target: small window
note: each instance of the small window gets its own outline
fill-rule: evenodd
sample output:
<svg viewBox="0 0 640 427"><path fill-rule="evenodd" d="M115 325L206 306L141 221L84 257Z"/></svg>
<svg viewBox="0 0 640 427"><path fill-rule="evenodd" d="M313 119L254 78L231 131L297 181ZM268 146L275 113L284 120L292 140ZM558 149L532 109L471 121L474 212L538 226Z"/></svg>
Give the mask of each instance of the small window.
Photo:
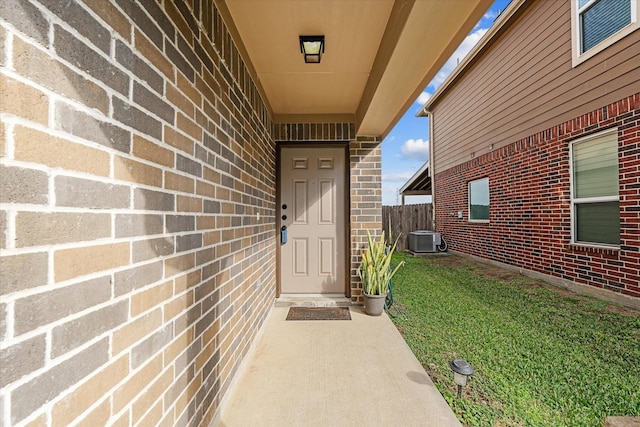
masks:
<svg viewBox="0 0 640 427"><path fill-rule="evenodd" d="M571 146L572 236L572 243L614 246L619 246L620 242L619 185L618 164L618 152L617 129L592 136L573 142Z"/></svg>
<svg viewBox="0 0 640 427"><path fill-rule="evenodd" d="M469 220L479 222L489 222L489 208L490 204L489 189L489 177L469 182Z"/></svg>
<svg viewBox="0 0 640 427"><path fill-rule="evenodd" d="M573 62L574 66L609 46L638 28L638 4L636 0L572 0L572 27L574 36L573 47Z"/></svg>

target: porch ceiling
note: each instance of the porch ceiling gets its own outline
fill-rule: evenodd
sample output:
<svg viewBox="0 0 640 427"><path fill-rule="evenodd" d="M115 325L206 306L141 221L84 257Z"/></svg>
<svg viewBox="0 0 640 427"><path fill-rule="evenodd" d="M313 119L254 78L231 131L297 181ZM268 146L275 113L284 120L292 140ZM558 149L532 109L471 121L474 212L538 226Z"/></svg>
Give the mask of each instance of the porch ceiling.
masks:
<svg viewBox="0 0 640 427"><path fill-rule="evenodd" d="M360 135L386 135L490 6L493 0L220 0L219 6L232 32L241 38L242 49L250 61L249 67L277 123L293 122L354 121ZM320 64L305 64L300 52L298 35L325 35L326 48Z"/></svg>

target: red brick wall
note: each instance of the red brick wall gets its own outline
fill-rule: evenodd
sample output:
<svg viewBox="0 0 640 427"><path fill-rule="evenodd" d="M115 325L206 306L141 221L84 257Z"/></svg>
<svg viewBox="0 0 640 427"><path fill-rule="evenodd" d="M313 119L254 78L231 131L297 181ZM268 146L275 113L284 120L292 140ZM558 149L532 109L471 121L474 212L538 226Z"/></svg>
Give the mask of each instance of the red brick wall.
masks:
<svg viewBox="0 0 640 427"><path fill-rule="evenodd" d="M571 281L640 298L640 92L621 100L485 154L436 175L434 185L437 229L446 237L450 249ZM621 235L620 249L603 249L571 244L569 151L570 141L613 127L618 127ZM489 176L490 186L490 223L472 223L468 221L468 181ZM463 214L460 220L457 215L460 210Z"/></svg>

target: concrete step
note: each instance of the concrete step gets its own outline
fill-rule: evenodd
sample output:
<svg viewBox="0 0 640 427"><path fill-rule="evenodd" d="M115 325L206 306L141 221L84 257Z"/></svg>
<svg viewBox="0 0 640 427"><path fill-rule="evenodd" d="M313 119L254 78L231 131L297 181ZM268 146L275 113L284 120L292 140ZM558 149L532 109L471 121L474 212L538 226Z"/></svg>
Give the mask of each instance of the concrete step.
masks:
<svg viewBox="0 0 640 427"><path fill-rule="evenodd" d="M352 301L341 294L283 294L278 298L276 299L275 306L278 307L347 307L352 305Z"/></svg>

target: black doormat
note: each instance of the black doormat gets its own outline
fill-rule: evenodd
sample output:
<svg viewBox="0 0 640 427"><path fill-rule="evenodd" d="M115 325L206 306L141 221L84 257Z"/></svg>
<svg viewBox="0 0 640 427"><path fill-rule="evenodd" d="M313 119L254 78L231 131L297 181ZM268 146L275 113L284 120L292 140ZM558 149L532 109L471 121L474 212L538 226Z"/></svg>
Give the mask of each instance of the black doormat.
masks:
<svg viewBox="0 0 640 427"><path fill-rule="evenodd" d="M290 307L286 320L351 320L350 311L348 307Z"/></svg>

